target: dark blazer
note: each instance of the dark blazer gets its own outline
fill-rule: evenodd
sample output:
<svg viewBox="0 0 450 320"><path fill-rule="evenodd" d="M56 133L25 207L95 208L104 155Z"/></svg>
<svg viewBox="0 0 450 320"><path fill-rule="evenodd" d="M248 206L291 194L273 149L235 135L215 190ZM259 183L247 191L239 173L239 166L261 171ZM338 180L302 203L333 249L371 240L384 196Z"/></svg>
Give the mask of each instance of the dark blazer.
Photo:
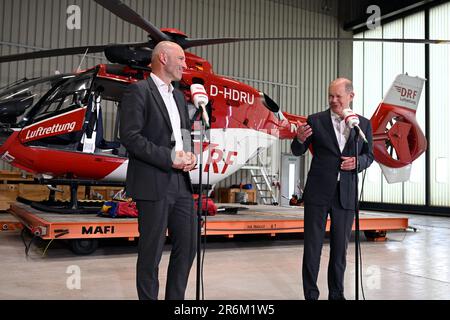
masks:
<svg viewBox="0 0 450 320"><path fill-rule="evenodd" d="M148 76L148 79L129 85L123 94L119 108L120 126L120 141L127 150L129 155L129 160L126 180L127 194L136 200L159 200L165 196L166 188L170 180L170 175L176 172L172 167L175 142L168 112L163 100L152 78ZM181 90L175 89L173 93L179 112L183 138L184 151L191 151L192 144L190 138L191 129L186 101ZM184 176L192 193L192 187L189 173L185 172Z"/></svg>
<svg viewBox="0 0 450 320"><path fill-rule="evenodd" d="M330 109L308 116L307 122L312 129L313 133L303 144L295 138L291 145L291 149L294 155L299 156L306 152L311 143L312 146L313 156L304 192L304 201L305 205L328 206L333 197L337 183L338 172L340 172L340 200L341 204L344 209L355 210L355 177L354 172L348 171L340 171L341 156L354 156L355 129L351 129L349 137L342 153L341 153L331 119ZM373 161L372 132L370 121L362 116L358 116L360 121L360 127L364 133L369 143L367 144L360 139L358 141L358 173L370 166Z"/></svg>

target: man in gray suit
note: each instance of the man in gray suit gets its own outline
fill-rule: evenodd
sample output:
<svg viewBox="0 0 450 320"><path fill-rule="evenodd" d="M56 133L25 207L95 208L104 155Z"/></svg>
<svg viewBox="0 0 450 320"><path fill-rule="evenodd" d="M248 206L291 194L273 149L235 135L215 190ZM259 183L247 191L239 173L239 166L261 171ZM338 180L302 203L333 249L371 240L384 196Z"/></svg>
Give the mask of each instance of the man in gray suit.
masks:
<svg viewBox="0 0 450 320"><path fill-rule="evenodd" d="M189 274L196 252L196 237L197 223L193 207L192 188L189 172L196 165L196 158L192 151L190 135L191 130L187 106L183 93L172 86L171 82L181 80L183 71L186 67L184 52L180 46L167 40L157 44L152 53L152 72L149 78L130 85L123 95L120 108L120 134L121 142L130 154L126 182L127 192L136 202L139 213L138 224L140 237L139 238L137 268L137 289L139 299L157 300L159 288L158 271L167 229L172 242L172 248L167 275L165 298L180 300L184 299Z"/></svg>
<svg viewBox="0 0 450 320"><path fill-rule="evenodd" d="M299 156L306 152L311 144L313 156L304 192L304 248L302 274L304 295L306 300L316 300L320 296L317 284L321 253L326 226L327 217L329 212L331 221L330 234L330 256L328 268L328 287L330 300L344 300L344 274L346 266L346 251L351 234L355 211L356 158L354 149L356 131L346 126L344 119L343 110L349 107L354 95L352 83L349 79L339 78L329 84L329 109L309 116L306 124L298 127L297 136L293 141L291 147L293 154ZM361 138L358 142L358 173L370 166L373 160L372 141L372 132L370 120L358 115L361 129L367 138L368 143L364 143Z"/></svg>

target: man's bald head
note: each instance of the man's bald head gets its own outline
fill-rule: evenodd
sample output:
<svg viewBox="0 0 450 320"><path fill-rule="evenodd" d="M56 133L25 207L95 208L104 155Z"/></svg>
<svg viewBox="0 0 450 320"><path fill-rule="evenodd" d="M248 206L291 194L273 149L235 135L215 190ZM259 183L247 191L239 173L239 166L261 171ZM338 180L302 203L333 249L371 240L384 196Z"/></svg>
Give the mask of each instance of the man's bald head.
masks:
<svg viewBox="0 0 450 320"><path fill-rule="evenodd" d="M159 59L159 55L162 53L166 54L174 50L183 50L179 45L173 42L169 41L160 41L154 48L152 52L152 64Z"/></svg>
<svg viewBox="0 0 450 320"><path fill-rule="evenodd" d="M153 50L152 55L152 63L151 65L153 73L166 83L168 84L172 81L177 81L181 80L183 70L187 68L185 60L185 56L184 51L179 45L173 42L169 41L162 41L157 44Z"/></svg>

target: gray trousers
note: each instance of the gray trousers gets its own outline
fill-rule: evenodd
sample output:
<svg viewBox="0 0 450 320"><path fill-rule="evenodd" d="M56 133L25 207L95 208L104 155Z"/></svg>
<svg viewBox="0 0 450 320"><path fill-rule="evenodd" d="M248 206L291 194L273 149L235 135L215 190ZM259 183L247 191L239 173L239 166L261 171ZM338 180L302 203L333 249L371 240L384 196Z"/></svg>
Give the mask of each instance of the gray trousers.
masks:
<svg viewBox="0 0 450 320"><path fill-rule="evenodd" d="M346 267L346 254L349 240L351 235L354 218L355 210L347 210L342 208L339 198L339 183L332 201L329 206L316 206L309 204L305 204L304 229L304 248L302 274L303 287L305 299L310 300L318 299L319 295L319 290L317 286L317 280L319 271L321 254L326 227L327 217L329 212L331 221L330 232L330 257L328 267L328 279L329 299L338 299L344 296L344 275Z"/></svg>
<svg viewBox="0 0 450 320"><path fill-rule="evenodd" d="M137 292L140 300L157 300L159 288L158 272L167 230L172 244L167 276L165 299L170 300L183 300L191 267L196 254L197 218L194 212L192 195L182 174L174 170L169 185L160 188L167 188L167 196L157 201L136 201L139 214L138 222L140 238L139 236L137 267Z"/></svg>

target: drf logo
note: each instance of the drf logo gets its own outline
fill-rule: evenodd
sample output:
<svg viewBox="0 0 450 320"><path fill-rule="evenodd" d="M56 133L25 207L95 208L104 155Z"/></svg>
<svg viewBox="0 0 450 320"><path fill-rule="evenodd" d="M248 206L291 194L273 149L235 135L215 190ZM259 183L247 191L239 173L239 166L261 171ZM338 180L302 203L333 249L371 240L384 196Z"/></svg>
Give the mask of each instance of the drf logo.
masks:
<svg viewBox="0 0 450 320"><path fill-rule="evenodd" d="M70 290L75 290L73 289L80 290L81 288L81 270L79 266L77 265L71 265L67 267L66 272L66 273L71 275L66 279L66 287Z"/></svg>
<svg viewBox="0 0 450 320"><path fill-rule="evenodd" d="M69 16L67 17L66 24L68 30L73 30L75 29L80 30L81 28L81 10L79 6L77 5L71 5L67 8L66 12Z"/></svg>
<svg viewBox="0 0 450 320"><path fill-rule="evenodd" d="M204 172L208 172L210 169L212 165L213 173L218 174L225 174L230 165L235 164L238 153L237 151L226 151L216 148L220 145L211 143L205 147L205 151L209 149L208 156L205 167L204 168ZM224 162L223 168L220 171L218 163ZM200 144L196 143L196 150L199 150L199 145Z"/></svg>
<svg viewBox="0 0 450 320"><path fill-rule="evenodd" d="M400 93L401 97L406 97L404 98L413 99L413 101L416 97L418 92L415 90L407 89L403 87L399 86L395 86L396 90Z"/></svg>

